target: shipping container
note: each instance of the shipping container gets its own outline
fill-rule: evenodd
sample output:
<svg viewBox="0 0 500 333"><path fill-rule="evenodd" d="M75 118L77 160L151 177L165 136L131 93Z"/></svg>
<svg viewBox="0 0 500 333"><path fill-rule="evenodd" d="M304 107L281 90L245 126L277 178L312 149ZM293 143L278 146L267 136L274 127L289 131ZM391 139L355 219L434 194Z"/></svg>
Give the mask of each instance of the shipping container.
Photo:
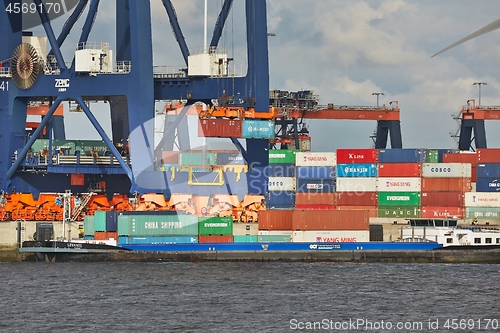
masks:
<svg viewBox="0 0 500 333"><path fill-rule="evenodd" d="M337 192L335 199L335 204L339 206L378 206L378 192L358 192L360 193L352 192Z"/></svg>
<svg viewBox="0 0 500 333"><path fill-rule="evenodd" d="M477 154L474 152L464 152L460 153L454 153L444 154L443 157L443 162L446 163L470 163L471 165L471 178L472 182L476 182L476 166L478 163L477 159Z"/></svg>
<svg viewBox="0 0 500 333"><path fill-rule="evenodd" d="M94 236L95 229L94 226L94 222L95 218L94 216L86 215L84 218L84 236Z"/></svg>
<svg viewBox="0 0 500 333"><path fill-rule="evenodd" d="M93 235L91 236L85 235L84 238L84 240L94 240L94 236Z"/></svg>
<svg viewBox="0 0 500 333"><path fill-rule="evenodd" d="M471 178L421 178L421 191L424 192L467 192L471 190Z"/></svg>
<svg viewBox="0 0 500 333"><path fill-rule="evenodd" d="M224 236L198 236L198 243L233 243L234 241L234 236L230 235L231 236L228 235Z"/></svg>
<svg viewBox="0 0 500 333"><path fill-rule="evenodd" d="M300 192L296 194L296 208L300 205L308 205L315 206L313 205L328 206L335 206L336 194L334 193L330 193L308 192Z"/></svg>
<svg viewBox="0 0 500 333"><path fill-rule="evenodd" d="M132 215L128 216L122 215L118 219L118 234L121 236L168 236L191 235L198 235L198 217L190 215ZM128 235L124 233L128 231Z"/></svg>
<svg viewBox="0 0 500 333"><path fill-rule="evenodd" d="M375 149L337 149L337 163L345 164L358 163L378 163L378 151Z"/></svg>
<svg viewBox="0 0 500 333"><path fill-rule="evenodd" d="M383 218L420 218L421 216L421 210L419 206L414 206L412 207L379 207L378 212L378 217Z"/></svg>
<svg viewBox="0 0 500 333"><path fill-rule="evenodd" d="M162 164L172 164L177 165L178 163L179 151L162 151Z"/></svg>
<svg viewBox="0 0 500 333"><path fill-rule="evenodd" d="M117 222L118 212L112 211L108 211L110 212L106 212L106 231L109 232L116 232L117 230Z"/></svg>
<svg viewBox="0 0 500 333"><path fill-rule="evenodd" d="M500 163L500 148L478 148L477 151L477 162L478 164L491 163Z"/></svg>
<svg viewBox="0 0 500 333"><path fill-rule="evenodd" d="M500 192L500 178L498 177L477 177L476 183L476 192Z"/></svg>
<svg viewBox="0 0 500 333"><path fill-rule="evenodd" d="M240 152L217 152L216 154L217 164L220 165L242 165L246 164L246 162Z"/></svg>
<svg viewBox="0 0 500 333"><path fill-rule="evenodd" d="M333 243L356 242L369 242L370 230L326 230L308 230L306 231L294 231L292 235L292 242L302 242Z"/></svg>
<svg viewBox="0 0 500 333"><path fill-rule="evenodd" d="M118 241L118 236L117 232L100 232L96 231L94 234L94 239L97 240L104 240L113 239Z"/></svg>
<svg viewBox="0 0 500 333"><path fill-rule="evenodd" d="M279 150L275 150L271 149L270 151L269 149L269 164L295 164L297 150L284 150L286 149Z"/></svg>
<svg viewBox="0 0 500 333"><path fill-rule="evenodd" d="M336 206L332 205L322 205L304 204L296 204L295 209L306 210L336 210L337 208Z"/></svg>
<svg viewBox="0 0 500 333"><path fill-rule="evenodd" d="M479 219L500 219L500 207L495 208L489 207L466 207L465 212L466 210L465 217L466 218L470 219L475 217Z"/></svg>
<svg viewBox="0 0 500 333"><path fill-rule="evenodd" d="M274 120L245 119L242 124L242 138L270 139L275 138L274 125Z"/></svg>
<svg viewBox="0 0 500 333"><path fill-rule="evenodd" d="M294 207L295 203L295 192L287 191L269 191L266 196L266 205L267 209L290 209Z"/></svg>
<svg viewBox="0 0 500 333"><path fill-rule="evenodd" d="M338 210L363 210L368 212L368 217L370 218L374 217L378 217L378 206L376 205L365 205L367 206L361 205L357 206L359 205L340 206L336 206L337 211Z"/></svg>
<svg viewBox="0 0 500 333"><path fill-rule="evenodd" d="M300 179L333 179L336 175L336 166L296 166L296 177Z"/></svg>
<svg viewBox="0 0 500 333"><path fill-rule="evenodd" d="M437 149L428 149L427 151L426 162L429 163L439 163L439 153Z"/></svg>
<svg viewBox="0 0 500 333"><path fill-rule="evenodd" d="M427 160L427 149L380 149L378 152L378 159L379 163L421 163Z"/></svg>
<svg viewBox="0 0 500 333"><path fill-rule="evenodd" d="M417 177L421 177L421 163L378 163L378 177L407 177L412 178Z"/></svg>
<svg viewBox="0 0 500 333"><path fill-rule="evenodd" d="M368 212L363 210L293 210L293 226L292 230L369 230L369 219Z"/></svg>
<svg viewBox="0 0 500 333"><path fill-rule="evenodd" d="M192 235L190 236L132 236L128 237L122 236L119 237L119 244L129 244L133 245L146 244L193 244L198 243L198 235Z"/></svg>
<svg viewBox="0 0 500 333"><path fill-rule="evenodd" d="M180 166L213 166L217 165L216 154L208 151L204 152L198 151L195 152L191 151L184 151L179 153L179 162L178 162Z"/></svg>
<svg viewBox="0 0 500 333"><path fill-rule="evenodd" d="M292 230L259 230L258 234L259 236L266 235L286 235L291 236L293 232Z"/></svg>
<svg viewBox="0 0 500 333"><path fill-rule="evenodd" d="M106 230L106 211L96 211L94 214L94 231L97 232L105 232Z"/></svg>
<svg viewBox="0 0 500 333"><path fill-rule="evenodd" d="M296 166L335 166L337 162L336 161L336 156L335 152L297 152L296 157Z"/></svg>
<svg viewBox="0 0 500 333"><path fill-rule="evenodd" d="M409 178L405 177L393 178L380 177L378 180L378 191L383 192L420 192L421 188L421 178Z"/></svg>
<svg viewBox="0 0 500 333"><path fill-rule="evenodd" d="M352 192L356 193L373 192L378 192L378 178L336 178L336 192Z"/></svg>
<svg viewBox="0 0 500 333"><path fill-rule="evenodd" d="M258 226L259 230L292 230L293 210L259 210L258 213Z"/></svg>
<svg viewBox="0 0 500 333"><path fill-rule="evenodd" d="M340 177L377 177L378 171L378 166L375 164L337 164L337 176Z"/></svg>
<svg viewBox="0 0 500 333"><path fill-rule="evenodd" d="M389 206L400 207L412 207L421 205L421 199L420 192L379 192L378 197L378 204L380 208Z"/></svg>
<svg viewBox="0 0 500 333"><path fill-rule="evenodd" d="M296 172L296 168L295 165L289 164L270 164L267 168L266 166L266 171L269 177L295 177Z"/></svg>
<svg viewBox="0 0 500 333"><path fill-rule="evenodd" d="M284 243L291 242L291 235L259 235L258 238L258 242L265 243Z"/></svg>
<svg viewBox="0 0 500 333"><path fill-rule="evenodd" d="M200 217L198 224L198 235L202 236L211 235L233 235L233 217Z"/></svg>
<svg viewBox="0 0 500 333"><path fill-rule="evenodd" d="M477 177L500 177L500 163L488 163L486 164L482 163L484 164L479 164L477 165L476 174Z"/></svg>
<svg viewBox="0 0 500 333"><path fill-rule="evenodd" d="M466 192L465 195L465 207L481 207L496 208L500 208L500 193L496 192Z"/></svg>
<svg viewBox="0 0 500 333"><path fill-rule="evenodd" d="M257 235L258 233L259 227L258 223L233 223L233 236Z"/></svg>
<svg viewBox="0 0 500 333"><path fill-rule="evenodd" d="M220 118L218 119L212 118L214 119L200 119L198 125L198 137L211 137L234 138L242 138L242 121L235 119L224 119Z"/></svg>
<svg viewBox="0 0 500 333"><path fill-rule="evenodd" d="M468 178L472 177L472 165L468 163L423 163L422 166L422 177L431 178Z"/></svg>
<svg viewBox="0 0 500 333"><path fill-rule="evenodd" d="M234 238L234 243L254 243L258 242L258 236L256 235L235 235Z"/></svg>
<svg viewBox="0 0 500 333"><path fill-rule="evenodd" d="M427 206L422 206L421 211L421 218L455 218L460 219L464 217L464 207L447 207Z"/></svg>
<svg viewBox="0 0 500 333"><path fill-rule="evenodd" d="M464 207L464 196L463 192L421 192L421 206L436 206L440 207L441 206L460 207Z"/></svg>
<svg viewBox="0 0 500 333"><path fill-rule="evenodd" d="M297 179L296 182L297 183L296 188L296 192L305 193L313 193L317 192L326 193L330 193L335 192L335 184L333 179Z"/></svg>
<svg viewBox="0 0 500 333"><path fill-rule="evenodd" d="M268 187L269 191L288 191L295 192L296 179L293 177L269 177Z"/></svg>

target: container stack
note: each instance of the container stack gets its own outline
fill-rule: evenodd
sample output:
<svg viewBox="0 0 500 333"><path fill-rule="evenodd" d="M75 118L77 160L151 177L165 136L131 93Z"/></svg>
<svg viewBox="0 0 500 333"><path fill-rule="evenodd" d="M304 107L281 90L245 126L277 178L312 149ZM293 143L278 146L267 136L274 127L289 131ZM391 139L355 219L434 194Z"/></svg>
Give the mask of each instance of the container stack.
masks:
<svg viewBox="0 0 500 333"><path fill-rule="evenodd" d="M422 217L431 218L435 217L440 218L450 217L463 218L464 214L463 205L464 207L464 193L470 191L472 170L471 164L467 163L424 163L422 166Z"/></svg>
<svg viewBox="0 0 500 333"><path fill-rule="evenodd" d="M377 208L378 198L377 194L378 184L378 169L377 165L378 157L378 151L375 149L339 149L337 152L337 183L336 204L338 210L367 210L369 213L369 217L377 217Z"/></svg>
<svg viewBox="0 0 500 333"><path fill-rule="evenodd" d="M206 217L198 219L198 243L231 243L234 241L233 234L233 217Z"/></svg>
<svg viewBox="0 0 500 333"><path fill-rule="evenodd" d="M379 162L378 206L379 206L378 216L386 218L417 218L421 216L421 197L420 193L421 189L421 164L427 160L427 151L424 149L381 149L378 156Z"/></svg>
<svg viewBox="0 0 500 333"><path fill-rule="evenodd" d="M258 223L259 229L257 238L259 242L291 242L291 238L293 222L293 216L294 210L263 210L258 212Z"/></svg>
<svg viewBox="0 0 500 333"><path fill-rule="evenodd" d="M335 152L297 152L296 157L296 209L327 210L335 209L335 174L336 156Z"/></svg>
<svg viewBox="0 0 500 333"><path fill-rule="evenodd" d="M295 207L296 191L295 167L296 151L292 150L269 150L269 168L268 191L266 198L266 205L267 209L292 209Z"/></svg>
<svg viewBox="0 0 500 333"><path fill-rule="evenodd" d="M112 211L107 212L105 211L97 211L93 217L85 217L84 222L84 238L87 239L102 240L113 239L117 240L118 237L117 232L117 216L116 212ZM94 237L87 237L85 236L92 236ZM93 235L89 234L93 232Z"/></svg>

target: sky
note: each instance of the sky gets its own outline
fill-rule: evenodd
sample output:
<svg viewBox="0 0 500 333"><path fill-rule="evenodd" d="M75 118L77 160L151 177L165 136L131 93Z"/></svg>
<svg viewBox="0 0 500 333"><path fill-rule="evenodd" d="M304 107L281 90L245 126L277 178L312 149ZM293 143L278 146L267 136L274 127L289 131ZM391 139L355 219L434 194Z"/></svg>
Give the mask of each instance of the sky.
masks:
<svg viewBox="0 0 500 333"><path fill-rule="evenodd" d="M479 37L433 58L431 55L499 18L498 0L390 0L386 1L338 0L267 0L268 30L277 36L269 37L270 88L289 91L312 90L320 97L320 104L333 103L339 105L376 106L376 97L372 93L381 91L380 105L398 100L401 111L403 148L457 148L456 141L449 135L458 129L458 122L452 118L452 114L457 114L468 99L478 99L479 89L473 82L487 82L481 89L481 105L500 105L500 30ZM370 137L377 126L375 121L344 120L308 120L308 127L312 138L312 151L332 151L339 148L372 148L373 143ZM154 63L158 66L179 66L183 63L180 51L174 37L165 11L160 0L152 0ZM173 0L189 49L197 49L203 46L203 0ZM221 43L239 66L246 67L244 8L242 0L235 0L232 13L229 17ZM102 1L90 41L108 41L114 46L114 17L113 1ZM500 147L500 122L488 121L486 125L488 147ZM89 131L81 131L81 114L67 114L66 125L70 133L69 137L84 135ZM209 0L209 36L222 4L221 0ZM67 15L54 22L55 32L63 24ZM73 46L70 42L65 45L65 52L72 52ZM106 124L107 116L105 112L97 116Z"/></svg>

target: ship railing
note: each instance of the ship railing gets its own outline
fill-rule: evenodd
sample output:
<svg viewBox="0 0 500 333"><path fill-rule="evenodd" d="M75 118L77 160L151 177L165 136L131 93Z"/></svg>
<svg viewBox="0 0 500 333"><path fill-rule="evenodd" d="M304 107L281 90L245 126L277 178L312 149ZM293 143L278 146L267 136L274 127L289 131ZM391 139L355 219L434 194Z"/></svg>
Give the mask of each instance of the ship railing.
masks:
<svg viewBox="0 0 500 333"><path fill-rule="evenodd" d="M0 67L0 77L7 77L7 78L11 77L11 74L10 67Z"/></svg>
<svg viewBox="0 0 500 333"><path fill-rule="evenodd" d="M156 78L186 78L187 76L186 71L181 68L181 66L154 66L153 69L153 77Z"/></svg>
<svg viewBox="0 0 500 333"><path fill-rule="evenodd" d="M114 73L121 74L127 74L131 72L132 62L130 61L116 61L114 68Z"/></svg>
<svg viewBox="0 0 500 333"><path fill-rule="evenodd" d="M72 165L76 164L93 165L103 165L120 166L117 158L111 155L109 156L75 156L57 155L56 162L57 165L66 164L72 164ZM132 164L129 156L125 156L125 161L128 165Z"/></svg>

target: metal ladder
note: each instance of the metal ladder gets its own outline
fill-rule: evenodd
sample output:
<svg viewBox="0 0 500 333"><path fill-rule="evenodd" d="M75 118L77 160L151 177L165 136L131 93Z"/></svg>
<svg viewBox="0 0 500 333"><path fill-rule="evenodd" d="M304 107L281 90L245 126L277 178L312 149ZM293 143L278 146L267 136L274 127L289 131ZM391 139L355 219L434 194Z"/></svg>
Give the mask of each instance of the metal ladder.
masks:
<svg viewBox="0 0 500 333"><path fill-rule="evenodd" d="M74 207L74 208L71 215L71 220L74 221L76 220L83 210L87 205L92 197L96 192L100 190L99 186L98 184L94 184L89 187L88 192L82 199L80 203Z"/></svg>

